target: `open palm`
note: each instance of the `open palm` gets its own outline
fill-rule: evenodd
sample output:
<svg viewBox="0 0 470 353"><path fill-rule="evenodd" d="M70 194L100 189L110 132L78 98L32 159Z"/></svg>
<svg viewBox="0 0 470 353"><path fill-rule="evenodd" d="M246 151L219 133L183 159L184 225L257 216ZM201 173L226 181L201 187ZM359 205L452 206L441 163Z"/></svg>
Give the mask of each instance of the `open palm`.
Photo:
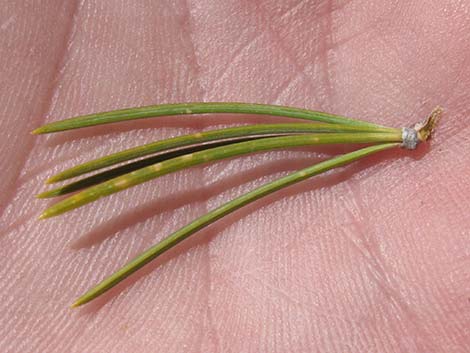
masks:
<svg viewBox="0 0 470 353"><path fill-rule="evenodd" d="M470 105L470 3L450 0L400 1L265 1L196 0L166 1L24 1L2 0L0 18L0 137L2 183L0 187L0 352L466 352L470 347L470 242L470 221L468 215L470 156L468 133ZM201 232L87 306L72 311L69 306L77 296L166 235L217 205L285 172L302 168L339 149L305 149L264 153L218 163L166 176L49 221L37 221L37 214L50 203L32 198L43 189L43 180L54 173L87 160L164 137L234 124L274 120L250 116L176 117L106 126L43 137L32 136L28 132L45 122L81 114L140 105L187 101L238 101L282 104L332 112L399 127L424 119L437 103L447 110L435 139L415 152L389 152L287 189L244 209Z"/></svg>

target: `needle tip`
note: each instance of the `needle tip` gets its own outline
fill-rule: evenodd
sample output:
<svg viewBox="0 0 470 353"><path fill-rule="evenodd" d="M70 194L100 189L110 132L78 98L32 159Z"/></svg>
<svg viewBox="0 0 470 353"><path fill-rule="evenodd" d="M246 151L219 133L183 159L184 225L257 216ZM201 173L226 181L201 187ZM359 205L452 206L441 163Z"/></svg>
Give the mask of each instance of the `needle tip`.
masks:
<svg viewBox="0 0 470 353"><path fill-rule="evenodd" d="M49 198L57 195L52 194L51 191L47 191L40 193L34 196L39 199Z"/></svg>
<svg viewBox="0 0 470 353"><path fill-rule="evenodd" d="M38 218L39 220L43 220L54 216L54 214L49 213L48 210L44 211Z"/></svg>
<svg viewBox="0 0 470 353"><path fill-rule="evenodd" d="M32 131L31 132L32 135L38 135L43 133L45 132L41 129L43 128L37 128Z"/></svg>
<svg viewBox="0 0 470 353"><path fill-rule="evenodd" d="M77 302L76 300L73 304L69 305L71 306L69 307L73 309L78 307L82 305L79 301L78 299Z"/></svg>
<svg viewBox="0 0 470 353"><path fill-rule="evenodd" d="M57 175L51 177L46 180L45 179L45 184L48 185L61 181L63 180Z"/></svg>
<svg viewBox="0 0 470 353"><path fill-rule="evenodd" d="M70 306L72 308L76 308L81 306L87 303L93 299L93 297L90 298L86 293L75 300Z"/></svg>

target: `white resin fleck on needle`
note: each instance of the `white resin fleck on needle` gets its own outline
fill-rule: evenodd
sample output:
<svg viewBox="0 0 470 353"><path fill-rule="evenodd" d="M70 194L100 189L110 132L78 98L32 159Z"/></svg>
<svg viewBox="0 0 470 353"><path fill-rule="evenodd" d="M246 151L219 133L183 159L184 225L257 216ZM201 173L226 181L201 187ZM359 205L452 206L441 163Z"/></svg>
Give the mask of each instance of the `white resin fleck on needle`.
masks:
<svg viewBox="0 0 470 353"><path fill-rule="evenodd" d="M126 177L124 180L124 178L116 181L115 181L113 185L116 187L120 188L125 187L128 185L128 181L129 181Z"/></svg>

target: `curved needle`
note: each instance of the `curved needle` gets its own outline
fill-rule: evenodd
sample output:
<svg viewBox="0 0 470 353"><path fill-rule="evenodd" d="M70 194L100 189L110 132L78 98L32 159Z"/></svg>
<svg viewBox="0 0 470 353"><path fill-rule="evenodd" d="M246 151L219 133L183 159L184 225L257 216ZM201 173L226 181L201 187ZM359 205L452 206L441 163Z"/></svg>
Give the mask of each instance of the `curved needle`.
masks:
<svg viewBox="0 0 470 353"><path fill-rule="evenodd" d="M199 102L193 103L164 104L132 108L79 116L50 123L42 126L31 132L34 134L39 134L56 132L98 125L145 118L149 118L165 116L219 113L240 114L250 114L276 116L308 120L334 124L380 128L384 131L389 131L389 128L368 122L327 113L290 107L275 105L232 102Z"/></svg>
<svg viewBox="0 0 470 353"><path fill-rule="evenodd" d="M65 180L129 160L175 148L224 139L243 137L258 135L273 135L303 133L352 132L384 132L380 129L369 127L362 127L330 124L296 123L288 124L262 124L234 127L205 131L161 140L134 147L93 160L86 162L63 171L49 178L45 183L52 183ZM399 132L399 129L390 129L386 132Z"/></svg>
<svg viewBox="0 0 470 353"><path fill-rule="evenodd" d="M312 166L293 173L264 185L233 200L213 210L183 227L135 258L126 265L81 296L72 305L72 307L77 307L86 303L99 296L160 255L199 230L207 226L228 214L252 202L276 191L298 182L327 171L350 163L356 160L374 153L395 147L401 145L398 143L388 143L368 147L324 161Z"/></svg>
<svg viewBox="0 0 470 353"><path fill-rule="evenodd" d="M322 144L369 143L402 142L401 133L329 133L327 134L309 134L266 138L227 145L185 155L151 165L109 180L84 190L57 203L47 209L40 215L40 219L52 217L82 206L96 200L163 175L193 166L245 154L281 148L297 147Z"/></svg>
<svg viewBox="0 0 470 353"><path fill-rule="evenodd" d="M167 151L158 154L109 169L78 180L70 183L41 193L35 196L38 198L49 198L64 195L70 193L89 187L142 168L151 165L167 160L200 151L206 150L212 148L231 144L244 141L251 141L257 139L278 136L284 136L282 135L262 135L260 136L248 136L235 139L216 141L212 141L208 143L183 148L175 150Z"/></svg>

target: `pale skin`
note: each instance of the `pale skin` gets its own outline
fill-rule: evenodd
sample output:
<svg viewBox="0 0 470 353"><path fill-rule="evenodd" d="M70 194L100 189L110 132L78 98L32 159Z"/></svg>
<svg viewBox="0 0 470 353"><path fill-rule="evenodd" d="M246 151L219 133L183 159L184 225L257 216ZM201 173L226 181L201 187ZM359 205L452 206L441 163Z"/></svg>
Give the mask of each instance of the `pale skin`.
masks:
<svg viewBox="0 0 470 353"><path fill-rule="evenodd" d="M25 2L2 0L0 16L0 140L2 180L0 187L0 351L14 352L466 352L470 346L470 221L468 215L470 156L468 133L470 106L470 4L464 1L436 0L403 2L357 0L345 1L237 1L146 1L132 7L128 1L61 1ZM424 119L438 103L446 112L433 140L416 151L389 151L329 174L312 179L255 203L196 235L92 303L76 309L68 308L76 297L160 239L210 209L288 171L300 169L344 148L310 148L259 154L187 170L144 184L50 220L38 221L37 217L51 202L32 198L45 189L42 182L53 174L84 161L161 138L244 122L274 122L267 117L175 117L74 131L47 137L29 135L29 131L44 123L80 114L147 104L198 101L238 101L283 104L332 112L400 128Z"/></svg>

